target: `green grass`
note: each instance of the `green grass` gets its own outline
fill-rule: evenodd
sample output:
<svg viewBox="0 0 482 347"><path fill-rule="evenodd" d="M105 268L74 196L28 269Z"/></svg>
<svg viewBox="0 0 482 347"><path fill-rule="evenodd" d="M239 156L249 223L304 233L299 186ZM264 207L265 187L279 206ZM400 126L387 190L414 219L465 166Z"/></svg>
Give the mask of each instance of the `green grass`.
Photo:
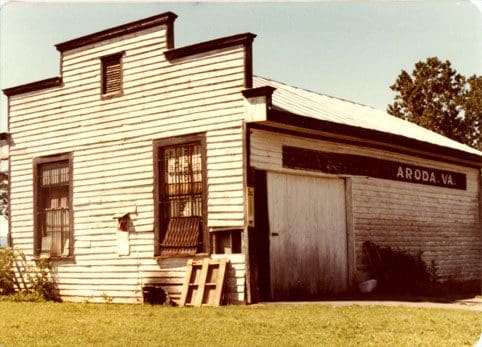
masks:
<svg viewBox="0 0 482 347"><path fill-rule="evenodd" d="M232 306L216 308L176 308L164 306L97 304L0 302L0 345L6 346L321 346L472 346L481 334L481 312L443 309L428 309L374 306L370 307L358 306L336 307L315 304L297 305L274 305Z"/></svg>

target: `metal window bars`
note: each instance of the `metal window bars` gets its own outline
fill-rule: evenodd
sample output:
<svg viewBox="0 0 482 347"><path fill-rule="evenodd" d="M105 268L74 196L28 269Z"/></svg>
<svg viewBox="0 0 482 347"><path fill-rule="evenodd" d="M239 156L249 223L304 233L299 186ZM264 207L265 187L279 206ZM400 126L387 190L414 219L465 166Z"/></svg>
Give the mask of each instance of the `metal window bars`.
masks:
<svg viewBox="0 0 482 347"><path fill-rule="evenodd" d="M161 168L162 185L160 194L161 208L163 218L162 225L164 236L161 242L161 254L172 253L195 253L202 249L202 230L203 202L203 180L201 146L198 142L176 146L161 148Z"/></svg>
<svg viewBox="0 0 482 347"><path fill-rule="evenodd" d="M70 232L69 186L70 180L70 174L68 161L60 161L58 162L44 164L39 167L38 186L37 214L38 228L36 236L39 240L40 254L52 257L59 257L69 255Z"/></svg>
<svg viewBox="0 0 482 347"><path fill-rule="evenodd" d="M202 179L201 146L198 144L189 144L175 147L170 147L163 149L164 169L163 175L164 179L164 192L163 203L167 208L167 218L202 216Z"/></svg>

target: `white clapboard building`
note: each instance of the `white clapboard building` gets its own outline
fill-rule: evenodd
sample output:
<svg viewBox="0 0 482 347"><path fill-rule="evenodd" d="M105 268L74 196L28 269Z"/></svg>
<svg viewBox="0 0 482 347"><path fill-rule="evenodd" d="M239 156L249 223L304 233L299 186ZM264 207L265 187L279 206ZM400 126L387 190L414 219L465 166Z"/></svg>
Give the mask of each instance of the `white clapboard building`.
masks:
<svg viewBox="0 0 482 347"><path fill-rule="evenodd" d="M9 104L9 130L1 136L8 140L10 180L10 243L32 259L48 257L52 260L55 279L64 301L100 301L108 295L115 302L142 302L142 288L154 284L162 286L174 301L179 299L188 259L223 258L229 261L224 290L227 303L253 302L266 299L315 298L351 291L368 270L361 248L365 240L415 254L422 252L423 261L436 265L438 279L464 282L481 281L481 152L370 107L300 89L253 75L252 46L255 34L246 33L176 48L173 40L175 14L168 12L57 44L60 55L60 76L5 89Z"/></svg>

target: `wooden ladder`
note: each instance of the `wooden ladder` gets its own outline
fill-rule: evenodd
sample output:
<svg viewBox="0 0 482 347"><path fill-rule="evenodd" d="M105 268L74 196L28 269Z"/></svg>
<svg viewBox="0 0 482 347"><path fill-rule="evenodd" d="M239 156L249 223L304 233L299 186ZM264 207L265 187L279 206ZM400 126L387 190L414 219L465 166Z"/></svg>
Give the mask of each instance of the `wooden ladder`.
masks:
<svg viewBox="0 0 482 347"><path fill-rule="evenodd" d="M18 258L16 257L14 261L14 264L15 268L13 269L14 273L14 280L16 288L18 291L29 290L27 262L25 255L21 254Z"/></svg>
<svg viewBox="0 0 482 347"><path fill-rule="evenodd" d="M204 306L219 306L221 303L222 292L223 288L227 261L226 259L220 259L216 260L205 258L203 261L188 260L185 280L182 289L179 306L193 306L197 307Z"/></svg>

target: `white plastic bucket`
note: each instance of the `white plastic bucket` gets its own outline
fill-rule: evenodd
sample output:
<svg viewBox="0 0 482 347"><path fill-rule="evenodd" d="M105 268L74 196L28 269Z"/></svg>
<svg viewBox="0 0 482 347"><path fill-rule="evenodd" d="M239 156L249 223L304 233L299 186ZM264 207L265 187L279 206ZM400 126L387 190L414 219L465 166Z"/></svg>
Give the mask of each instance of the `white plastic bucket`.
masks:
<svg viewBox="0 0 482 347"><path fill-rule="evenodd" d="M369 280L359 283L359 285L358 286L361 293L369 293L373 291L376 288L377 284L377 280L375 279L369 279Z"/></svg>

